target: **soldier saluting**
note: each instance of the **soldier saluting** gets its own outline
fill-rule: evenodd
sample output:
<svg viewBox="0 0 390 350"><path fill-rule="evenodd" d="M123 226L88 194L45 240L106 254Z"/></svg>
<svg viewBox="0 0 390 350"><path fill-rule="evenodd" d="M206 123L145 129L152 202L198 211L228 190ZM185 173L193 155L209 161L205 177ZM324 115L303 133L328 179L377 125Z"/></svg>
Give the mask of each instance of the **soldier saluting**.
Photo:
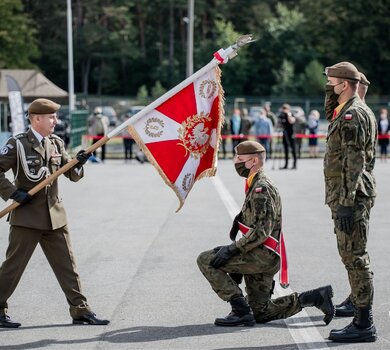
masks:
<svg viewBox="0 0 390 350"><path fill-rule="evenodd" d="M224 318L217 318L214 323L219 326L252 326L256 323L264 323L274 320L286 318L297 313L307 306L315 306L325 314L324 321L328 325L333 318L335 309L332 300L333 292L331 286L327 286L301 293L295 293L275 299L271 299L274 285L274 276L280 269L280 251L282 211L281 202L278 190L264 172L263 167L266 156L265 148L257 142L251 141L244 141L235 148L236 154L234 160L235 169L239 175L246 178L246 197L241 211L235 219L229 237L234 241L231 245L218 247L200 254L197 260L198 266L215 291L222 300L230 302L232 309L231 313ZM247 295L246 299L239 286L240 280L238 274L243 274L245 280ZM235 241L239 229L243 233L243 237Z"/></svg>
<svg viewBox="0 0 390 350"><path fill-rule="evenodd" d="M16 136L9 139L0 151L0 195L4 200L13 199L21 204L9 216L10 225L9 244L6 254L6 259L0 267L0 327L18 328L21 324L12 320L7 314L8 305L7 301L14 291L37 245L40 245L55 274L68 302L70 313L74 324L106 325L110 321L98 319L91 310L86 298L82 292L78 274L75 270L75 264L71 247L65 211L58 190L58 182L55 180L32 197L27 193L33 187L71 160L64 147L64 142L58 137L52 134L57 121L56 113L61 106L52 101L45 99L37 99L30 104L28 111L31 127L27 132ZM79 181L83 176L83 170L82 166L90 156L81 150L77 155L79 163L64 174L72 181ZM4 175L10 168L13 172L15 177L14 182L9 181Z"/></svg>
<svg viewBox="0 0 390 350"><path fill-rule="evenodd" d="M373 274L371 270L369 256L366 247L367 243L370 212L376 195L375 181L373 173L377 132L375 116L371 110L357 95L358 84L361 79L361 75L355 66L348 62L341 62L325 69L325 73L328 79L326 87L327 97L326 113L330 124L328 130L326 151L324 161L324 168L326 195L326 203L331 209L337 239L338 251L347 271L351 290L350 298L339 306L345 308L345 304L352 303L356 311L352 322L343 329L330 331L329 339L341 342L372 342L376 340L376 331L373 321L372 309L373 297ZM330 113L332 104L337 107Z"/></svg>

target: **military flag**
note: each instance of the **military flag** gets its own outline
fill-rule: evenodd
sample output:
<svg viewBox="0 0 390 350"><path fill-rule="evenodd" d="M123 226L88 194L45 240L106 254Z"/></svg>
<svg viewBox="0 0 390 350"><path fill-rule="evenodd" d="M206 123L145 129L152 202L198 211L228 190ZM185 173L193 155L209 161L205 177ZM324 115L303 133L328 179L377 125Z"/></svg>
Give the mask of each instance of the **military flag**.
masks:
<svg viewBox="0 0 390 350"><path fill-rule="evenodd" d="M220 81L221 70L217 66L204 74L170 98L128 127L130 133L149 160L156 168L164 180L174 191L178 197L180 202L179 210L182 206L195 181L205 176L215 176L221 124L223 120L223 91Z"/></svg>
<svg viewBox="0 0 390 350"><path fill-rule="evenodd" d="M213 58L209 63L140 111L112 130L108 134L86 149L86 153L91 153L128 127L138 144L169 186L173 188L179 199L180 203L178 210L183 206L185 200L195 181L201 177L214 175L216 170L217 155L221 124L223 119L223 92L220 82L220 70L217 65L226 63L237 55L237 51L243 46L254 41L251 35L243 35L233 44L225 49L221 49L214 53ZM79 162L76 158L66 164L28 192L32 196ZM0 212L0 218L17 207L20 203L14 202Z"/></svg>

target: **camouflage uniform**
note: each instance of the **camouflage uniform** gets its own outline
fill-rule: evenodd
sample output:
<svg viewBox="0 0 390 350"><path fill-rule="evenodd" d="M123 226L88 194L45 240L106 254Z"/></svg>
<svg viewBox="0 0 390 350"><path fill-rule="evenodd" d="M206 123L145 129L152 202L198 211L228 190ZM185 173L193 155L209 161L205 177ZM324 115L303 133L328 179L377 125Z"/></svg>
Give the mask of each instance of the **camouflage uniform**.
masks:
<svg viewBox="0 0 390 350"><path fill-rule="evenodd" d="M215 291L222 300L229 301L235 295L242 295L241 289L230 277L227 273L237 273L244 274L248 302L258 323L262 323L291 316L301 311L302 307L298 299L298 293L271 300L274 284L273 280L274 276L279 270L280 260L278 255L262 245L266 238L271 236L279 240L281 229L281 200L277 189L263 171L259 171L255 176L248 191L240 214L242 223L251 228L246 234L235 243L241 253L231 258L224 266L217 269L209 265L216 252L212 250L201 253L198 258L197 262L200 269Z"/></svg>
<svg viewBox="0 0 390 350"><path fill-rule="evenodd" d="M335 233L337 237L337 243L340 256L347 270L352 292L351 296L353 304L358 308L371 306L373 301L373 273L370 268L369 256L366 248L368 233L370 210L374 204L376 193L375 179L372 172L374 167L377 131L375 118L372 111L355 95L344 106L335 119L331 121L328 130L326 154L324 160L324 168L326 191L326 203L332 211L332 217L335 222ZM353 207L355 214L354 226L352 234L346 234L338 228L336 214L338 204L348 207Z"/></svg>

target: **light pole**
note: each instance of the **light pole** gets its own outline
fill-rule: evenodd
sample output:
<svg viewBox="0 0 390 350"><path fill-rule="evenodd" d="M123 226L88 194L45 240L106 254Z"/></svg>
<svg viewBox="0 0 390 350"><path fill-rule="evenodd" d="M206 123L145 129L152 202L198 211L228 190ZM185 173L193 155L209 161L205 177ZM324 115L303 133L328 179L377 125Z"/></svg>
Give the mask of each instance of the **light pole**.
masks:
<svg viewBox="0 0 390 350"><path fill-rule="evenodd" d="M187 55L186 74L187 78L193 74L193 45L194 23L194 0L188 0L187 29Z"/></svg>
<svg viewBox="0 0 390 350"><path fill-rule="evenodd" d="M69 107L69 113L71 113L75 108L74 84L73 58L73 46L72 23L72 15L71 0L67 0L67 36L68 58L68 85Z"/></svg>

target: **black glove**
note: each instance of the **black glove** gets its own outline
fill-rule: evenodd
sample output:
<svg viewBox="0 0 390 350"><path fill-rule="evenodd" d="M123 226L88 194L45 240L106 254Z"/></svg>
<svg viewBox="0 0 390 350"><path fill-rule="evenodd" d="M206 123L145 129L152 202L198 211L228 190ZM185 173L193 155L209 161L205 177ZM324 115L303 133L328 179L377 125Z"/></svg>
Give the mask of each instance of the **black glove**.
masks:
<svg viewBox="0 0 390 350"><path fill-rule="evenodd" d="M18 189L12 193L10 197L12 199L21 204L24 204L29 202L32 198L32 196L30 196L26 190L22 189Z"/></svg>
<svg viewBox="0 0 390 350"><path fill-rule="evenodd" d="M81 166L85 164L88 160L90 156L90 154L85 152L85 150L80 150L76 155L76 157L79 162L79 163Z"/></svg>
<svg viewBox="0 0 390 350"><path fill-rule="evenodd" d="M243 278L243 274L237 273L229 273L230 278L238 285L240 285L242 282Z"/></svg>
<svg viewBox="0 0 390 350"><path fill-rule="evenodd" d="M229 260L236 255L239 254L239 250L236 246L234 242L230 245L226 246L222 246L221 248L216 254L210 262L210 266L217 268L224 266L228 261Z"/></svg>
<svg viewBox="0 0 390 350"><path fill-rule="evenodd" d="M347 207L339 204L336 210L336 220L338 228L347 234L348 234L352 233L354 222L354 208L352 207Z"/></svg>
<svg viewBox="0 0 390 350"><path fill-rule="evenodd" d="M224 246L218 246L214 248L213 249L214 253L216 253Z"/></svg>
<svg viewBox="0 0 390 350"><path fill-rule="evenodd" d="M234 219L231 230L230 231L229 235L231 240L234 241L235 241L237 235L239 230L239 226L238 221L239 221L241 217L241 213L239 213Z"/></svg>

